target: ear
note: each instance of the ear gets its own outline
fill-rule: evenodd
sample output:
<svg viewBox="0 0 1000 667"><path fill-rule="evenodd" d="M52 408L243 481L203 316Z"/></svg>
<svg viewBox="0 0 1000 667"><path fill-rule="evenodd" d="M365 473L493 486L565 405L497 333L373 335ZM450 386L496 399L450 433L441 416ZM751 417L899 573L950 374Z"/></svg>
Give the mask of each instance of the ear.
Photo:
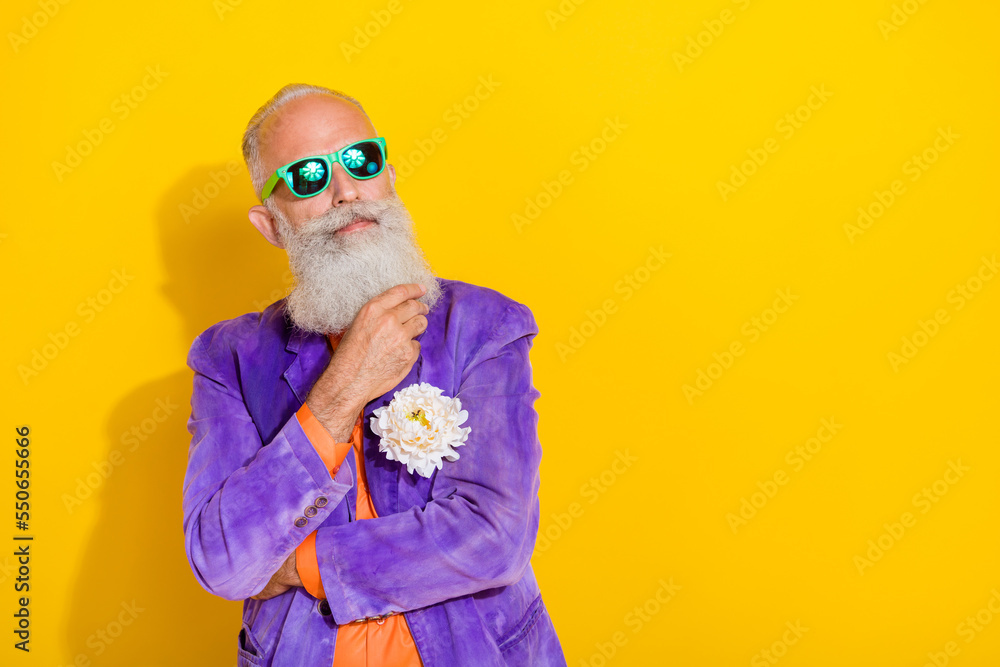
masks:
<svg viewBox="0 0 1000 667"><path fill-rule="evenodd" d="M391 185L394 187L396 179L396 176L394 166L391 164L387 164L388 167Z"/></svg>
<svg viewBox="0 0 1000 667"><path fill-rule="evenodd" d="M257 230L273 245L284 250L284 246L279 237L276 221L270 211L264 205L255 205L249 209L248 216L250 221Z"/></svg>

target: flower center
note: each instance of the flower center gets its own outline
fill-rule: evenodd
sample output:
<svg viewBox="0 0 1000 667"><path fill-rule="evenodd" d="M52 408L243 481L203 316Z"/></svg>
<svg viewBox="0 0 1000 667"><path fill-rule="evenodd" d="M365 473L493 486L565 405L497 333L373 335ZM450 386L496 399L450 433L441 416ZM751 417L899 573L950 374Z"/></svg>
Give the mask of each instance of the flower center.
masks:
<svg viewBox="0 0 1000 667"><path fill-rule="evenodd" d="M429 428L430 424L426 417L425 413L422 409L418 409L406 415L407 419L421 423L425 428Z"/></svg>

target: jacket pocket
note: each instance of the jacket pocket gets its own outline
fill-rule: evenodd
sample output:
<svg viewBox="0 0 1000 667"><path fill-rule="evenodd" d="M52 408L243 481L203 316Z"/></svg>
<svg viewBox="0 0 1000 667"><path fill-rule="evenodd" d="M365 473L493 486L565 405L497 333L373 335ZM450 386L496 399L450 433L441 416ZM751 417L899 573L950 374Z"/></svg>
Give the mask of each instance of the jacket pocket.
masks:
<svg viewBox="0 0 1000 667"><path fill-rule="evenodd" d="M263 651L252 634L248 625L244 623L240 631L238 638L238 658L237 667L263 667Z"/></svg>
<svg viewBox="0 0 1000 667"><path fill-rule="evenodd" d="M542 602L541 592L539 593L529 606L521 618L514 626L509 633L498 642L498 650L503 653L517 644L526 637L536 622L544 608Z"/></svg>

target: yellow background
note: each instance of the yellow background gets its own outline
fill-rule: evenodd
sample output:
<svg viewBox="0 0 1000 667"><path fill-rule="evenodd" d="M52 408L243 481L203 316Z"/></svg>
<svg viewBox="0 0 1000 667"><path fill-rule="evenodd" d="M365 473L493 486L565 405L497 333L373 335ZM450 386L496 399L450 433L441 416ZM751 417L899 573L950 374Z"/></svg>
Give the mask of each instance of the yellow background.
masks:
<svg viewBox="0 0 1000 667"><path fill-rule="evenodd" d="M254 200L238 148L249 115L284 83L302 81L338 88L362 100L397 165L407 155L422 163L398 186L436 273L496 289L530 306L540 327L532 357L540 413L542 530L533 565L570 665L754 665L779 652L778 665L924 665L930 653L957 666L994 665L1000 660L1000 622L987 607L1000 578L997 313L1000 280L989 280L959 309L954 293L1000 250L997 189L998 7L981 1L896 2L694 1L451 3L366 1L358 3L215 2L128 3L68 1L49 19L36 1L10 0L2 11L4 214L0 242L5 291L2 493L4 544L13 545L13 428L32 428L32 652L13 650L13 546L0 549L2 664L68 665L81 654L95 665L233 665L241 604L214 599L197 585L185 559L180 512L191 376L183 361L192 339L210 324L272 303L289 287L284 254L265 243L244 217ZM898 178L906 190L853 242L845 228ZM718 186L771 137L778 147L725 201ZM843 427L798 471L786 457L832 419ZM115 450L125 458L70 512L64 499ZM53 168L107 117L115 127L67 174ZM889 360L941 308L948 318L905 365ZM940 127L958 136L914 182L905 164L933 146ZM34 377L19 373L69 322L80 327ZM142 610L111 644L94 639L132 602ZM931 503L914 497L944 478L952 460L969 469ZM762 506L735 533L730 524L745 498ZM784 314L767 313L780 289L797 297ZM151 432L130 452L121 437L142 424ZM899 539L884 537L906 511L916 520ZM795 112L808 117L789 138L777 123ZM711 387L688 401L699 371L715 374ZM709 366L737 341L744 347L727 368ZM890 547L868 566L857 565L880 537ZM117 294L105 292L117 269L133 277ZM659 247L671 256L654 272L641 268ZM541 196L564 169L570 178L555 198ZM211 186L232 160L240 170L223 188ZM89 321L79 304L113 296ZM813 86L831 95L805 112ZM620 123L611 143L600 139L609 119ZM500 85L474 98L481 77ZM157 400L177 408L158 423ZM991 621L970 635L966 617ZM124 119L121 95L137 101ZM456 127L454 104L470 110ZM581 145L603 151L583 161ZM809 630L786 635L786 622ZM519 228L513 214L535 216ZM787 484L769 487L778 470Z"/></svg>

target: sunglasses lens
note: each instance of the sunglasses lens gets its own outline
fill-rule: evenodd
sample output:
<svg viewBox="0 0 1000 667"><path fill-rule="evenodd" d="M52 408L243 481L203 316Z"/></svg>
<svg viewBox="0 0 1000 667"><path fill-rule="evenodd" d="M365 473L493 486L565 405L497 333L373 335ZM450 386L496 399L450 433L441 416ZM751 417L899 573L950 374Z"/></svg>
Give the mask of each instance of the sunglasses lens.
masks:
<svg viewBox="0 0 1000 667"><path fill-rule="evenodd" d="M369 178L379 174L384 166L383 158L379 145L373 141L363 141L349 147L342 153L341 162L345 168L356 178Z"/></svg>
<svg viewBox="0 0 1000 667"><path fill-rule="evenodd" d="M287 172L290 176L291 186L295 193L301 196L307 196L319 193L326 187L329 179L329 172L326 166L321 160L313 159L307 159L296 163L289 167Z"/></svg>

